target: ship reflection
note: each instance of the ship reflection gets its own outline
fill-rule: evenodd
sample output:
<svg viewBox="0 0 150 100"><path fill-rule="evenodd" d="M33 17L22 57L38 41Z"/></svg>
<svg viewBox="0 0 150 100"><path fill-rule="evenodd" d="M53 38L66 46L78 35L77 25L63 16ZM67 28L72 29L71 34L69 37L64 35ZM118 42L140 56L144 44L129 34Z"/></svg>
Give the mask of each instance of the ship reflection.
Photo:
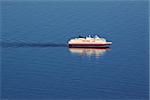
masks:
<svg viewBox="0 0 150 100"><path fill-rule="evenodd" d="M109 48L69 48L69 51L74 54L77 54L81 56L89 56L89 57L93 56L97 58L101 57L103 55L108 51L111 49Z"/></svg>

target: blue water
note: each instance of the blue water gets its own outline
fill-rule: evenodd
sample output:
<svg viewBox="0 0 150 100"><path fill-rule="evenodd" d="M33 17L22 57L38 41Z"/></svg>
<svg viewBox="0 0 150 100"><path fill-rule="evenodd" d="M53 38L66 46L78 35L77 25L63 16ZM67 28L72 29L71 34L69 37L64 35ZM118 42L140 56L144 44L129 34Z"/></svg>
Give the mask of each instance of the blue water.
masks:
<svg viewBox="0 0 150 100"><path fill-rule="evenodd" d="M7 100L38 100L36 99L42 100L44 99L48 100L63 99L85 100L89 99L94 100L116 99L123 100L148 100L148 94L149 77L148 72L149 68L148 63L148 50L149 52L148 43L148 1L25 1L3 1L1 3L2 25L1 38L2 72L2 99ZM110 48L106 49L90 49L86 48L74 49L69 49L66 44L69 39L76 36L81 35L85 36L90 34L93 35L97 34L113 42Z"/></svg>

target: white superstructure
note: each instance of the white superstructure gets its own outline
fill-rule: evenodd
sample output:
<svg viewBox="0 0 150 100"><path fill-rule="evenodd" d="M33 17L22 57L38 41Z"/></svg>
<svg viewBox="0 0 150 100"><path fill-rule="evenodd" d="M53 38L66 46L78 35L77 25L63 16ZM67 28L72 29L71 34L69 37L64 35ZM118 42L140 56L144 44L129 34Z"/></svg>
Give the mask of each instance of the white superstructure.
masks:
<svg viewBox="0 0 150 100"><path fill-rule="evenodd" d="M112 44L112 42L107 42L105 38L101 38L96 35L95 37L91 37L89 34L89 36L84 38L84 37L75 38L70 40L69 42L68 40L68 44Z"/></svg>

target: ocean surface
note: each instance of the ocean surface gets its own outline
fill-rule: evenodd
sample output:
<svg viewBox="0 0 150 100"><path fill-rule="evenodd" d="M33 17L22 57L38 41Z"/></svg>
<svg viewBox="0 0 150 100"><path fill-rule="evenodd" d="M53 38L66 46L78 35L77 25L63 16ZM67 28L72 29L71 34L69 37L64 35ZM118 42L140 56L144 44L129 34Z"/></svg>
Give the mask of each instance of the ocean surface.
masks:
<svg viewBox="0 0 150 100"><path fill-rule="evenodd" d="M32 1L1 1L1 17L2 21L1 30L1 36L0 38L1 44L1 100L65 100L63 99L72 100L112 100L110 99L119 100L148 100L149 94L148 90L149 82L149 49L148 44L149 38L148 27L148 1ZM108 41L112 41L114 43L108 49L72 48L67 48L67 41L72 38L77 37L80 35L84 36L89 35L96 35L96 34L107 39Z"/></svg>

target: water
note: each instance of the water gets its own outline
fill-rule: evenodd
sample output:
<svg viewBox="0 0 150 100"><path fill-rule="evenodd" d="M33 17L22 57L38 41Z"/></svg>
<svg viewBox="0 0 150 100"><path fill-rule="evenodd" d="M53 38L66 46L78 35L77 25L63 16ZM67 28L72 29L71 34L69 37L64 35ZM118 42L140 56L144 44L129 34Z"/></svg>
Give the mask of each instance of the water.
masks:
<svg viewBox="0 0 150 100"><path fill-rule="evenodd" d="M88 99L95 100L113 99L126 100L148 100L148 88L149 82L148 77L148 50L149 52L148 43L148 2L146 1L97 1L82 1L69 1L36 1L21 2L1 1L2 9L2 34L1 38L2 56L2 99L24 100L24 99L28 100L37 99L41 100L46 99L51 100L60 99L79 99L84 100ZM89 34L93 35L97 34L113 42L112 47L105 49L90 49L86 48L82 49L69 49L66 44L68 39L81 35L85 36Z"/></svg>

